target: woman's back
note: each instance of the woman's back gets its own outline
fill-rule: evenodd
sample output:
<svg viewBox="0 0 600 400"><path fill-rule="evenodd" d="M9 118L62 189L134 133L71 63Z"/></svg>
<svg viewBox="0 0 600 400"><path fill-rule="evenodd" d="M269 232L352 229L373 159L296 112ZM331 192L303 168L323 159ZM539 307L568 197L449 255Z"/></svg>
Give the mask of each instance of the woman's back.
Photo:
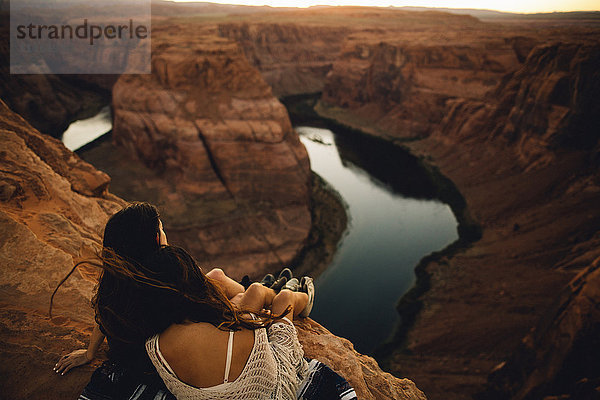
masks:
<svg viewBox="0 0 600 400"><path fill-rule="evenodd" d="M224 382L230 332L216 329L212 324L206 323L174 324L160 335L159 344L161 353L180 380L192 386L203 388L217 385ZM242 329L234 333L232 343L232 355L227 381L234 381L241 373L254 347L255 335L254 330Z"/></svg>
<svg viewBox="0 0 600 400"><path fill-rule="evenodd" d="M298 386L304 376L307 366L301 347L297 340L295 328L290 323L282 321L274 324L269 329L239 330L233 334L232 354L228 382L224 384L230 333L219 330L210 324L202 323L175 325L168 328L163 334L152 337L145 344L150 358L171 392L179 399L295 399Z"/></svg>

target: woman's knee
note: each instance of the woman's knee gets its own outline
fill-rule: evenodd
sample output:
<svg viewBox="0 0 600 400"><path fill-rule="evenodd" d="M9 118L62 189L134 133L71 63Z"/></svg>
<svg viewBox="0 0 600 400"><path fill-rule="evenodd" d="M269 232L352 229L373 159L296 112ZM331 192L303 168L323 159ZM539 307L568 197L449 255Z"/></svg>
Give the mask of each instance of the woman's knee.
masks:
<svg viewBox="0 0 600 400"><path fill-rule="evenodd" d="M265 290L265 287L261 284L257 282L253 282L245 291L245 295L248 296L254 297L255 296L262 295Z"/></svg>
<svg viewBox="0 0 600 400"><path fill-rule="evenodd" d="M220 281L224 279L226 276L223 270L219 268L214 268L205 275L214 280Z"/></svg>
<svg viewBox="0 0 600 400"><path fill-rule="evenodd" d="M295 293L289 290L282 290L274 297L273 302L273 306L281 307L285 308L288 306L293 306L295 301L294 297Z"/></svg>

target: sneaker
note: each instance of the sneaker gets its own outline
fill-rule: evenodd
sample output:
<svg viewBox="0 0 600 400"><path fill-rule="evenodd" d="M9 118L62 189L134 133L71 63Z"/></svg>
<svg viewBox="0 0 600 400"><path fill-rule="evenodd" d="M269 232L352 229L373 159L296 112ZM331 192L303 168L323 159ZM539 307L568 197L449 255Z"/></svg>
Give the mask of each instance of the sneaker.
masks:
<svg viewBox="0 0 600 400"><path fill-rule="evenodd" d="M287 282L287 278L285 276L276 280L270 287L272 289L276 292L278 292L285 286Z"/></svg>
<svg viewBox="0 0 600 400"><path fill-rule="evenodd" d="M299 283L300 291L308 294L309 299L305 309L298 315L305 318L309 316L312 310L314 303L315 290L314 285L313 278L306 276L302 277Z"/></svg>
<svg viewBox="0 0 600 400"><path fill-rule="evenodd" d="M291 278L290 281L289 279L283 288L283 289L287 289L292 291L295 292L299 291L300 287L299 282L297 278Z"/></svg>
<svg viewBox="0 0 600 400"><path fill-rule="evenodd" d="M278 279L285 277L288 281L292 279L293 275L291 270L290 269L286 267L287 268L283 268L279 274Z"/></svg>
<svg viewBox="0 0 600 400"><path fill-rule="evenodd" d="M244 288L244 289L248 289L248 288L251 284L252 283L250 279L249 275L244 275L240 283Z"/></svg>
<svg viewBox="0 0 600 400"><path fill-rule="evenodd" d="M267 287L271 287L275 281L275 277L271 274L266 274L260 282L263 285Z"/></svg>

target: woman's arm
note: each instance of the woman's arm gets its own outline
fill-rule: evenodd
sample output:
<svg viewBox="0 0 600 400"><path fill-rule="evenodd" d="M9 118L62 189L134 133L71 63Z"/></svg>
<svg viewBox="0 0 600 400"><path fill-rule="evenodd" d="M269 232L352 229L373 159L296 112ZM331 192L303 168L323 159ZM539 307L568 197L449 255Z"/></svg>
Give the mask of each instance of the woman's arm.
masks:
<svg viewBox="0 0 600 400"><path fill-rule="evenodd" d="M282 313L290 306L291 312L286 316L291 320L299 315L306 307L309 301L309 296L303 292L296 292L286 289L282 289L279 293L258 283L253 283L245 292L237 295L230 301L241 310L253 312L258 312L270 308L273 314L278 315Z"/></svg>
<svg viewBox="0 0 600 400"><path fill-rule="evenodd" d="M101 331L98 325L96 324L93 329L88 348L76 350L62 357L54 367L54 371L63 375L71 369L88 363L95 358L97 352L105 337L105 336Z"/></svg>
<svg viewBox="0 0 600 400"><path fill-rule="evenodd" d="M308 303L309 297L306 293L300 292L294 292L283 288L273 299L272 302L272 312L276 315L283 313L288 307L291 307L291 312L286 317L292 320L300 314L304 310Z"/></svg>
<svg viewBox="0 0 600 400"><path fill-rule="evenodd" d="M274 290L266 287L259 283L252 283L246 291L235 296L231 301L240 310L252 312L259 312L270 307L276 295Z"/></svg>
<svg viewBox="0 0 600 400"><path fill-rule="evenodd" d="M214 268L205 275L212 279L217 282L217 283L225 293L228 299L232 300L236 296L244 292L244 288L241 284L227 276L222 269L218 268Z"/></svg>

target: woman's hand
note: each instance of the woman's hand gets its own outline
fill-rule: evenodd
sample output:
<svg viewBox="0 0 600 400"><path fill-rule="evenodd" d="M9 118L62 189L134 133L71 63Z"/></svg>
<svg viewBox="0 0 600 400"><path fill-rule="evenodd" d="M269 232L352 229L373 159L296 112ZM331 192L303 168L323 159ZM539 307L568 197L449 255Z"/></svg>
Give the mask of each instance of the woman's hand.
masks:
<svg viewBox="0 0 600 400"><path fill-rule="evenodd" d="M55 372L63 375L73 368L89 363L93 358L88 358L87 349L80 349L72 352L62 357L55 366L54 369Z"/></svg>
<svg viewBox="0 0 600 400"><path fill-rule="evenodd" d="M71 369L88 363L94 359L97 352L105 337L97 323L93 329L88 348L84 349L76 350L62 357L54 367L54 371L63 375Z"/></svg>

